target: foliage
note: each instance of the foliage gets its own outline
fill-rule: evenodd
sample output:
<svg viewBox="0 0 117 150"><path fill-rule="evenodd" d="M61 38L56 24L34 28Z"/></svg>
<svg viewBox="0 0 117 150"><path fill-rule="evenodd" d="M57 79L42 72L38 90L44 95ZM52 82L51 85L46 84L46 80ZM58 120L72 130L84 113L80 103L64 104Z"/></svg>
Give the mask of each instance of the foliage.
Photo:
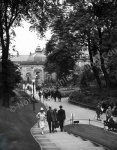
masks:
<svg viewBox="0 0 117 150"><path fill-rule="evenodd" d="M53 52L51 52L51 53L47 55L47 60L45 64L45 70L49 72L50 73L55 72L57 73L57 77L60 79L61 78L63 78L63 76L69 75L71 70L73 70L73 68L75 64L74 60L70 54L70 52L69 52L67 47L66 46L63 42L59 42L56 46L55 50L52 46L52 48L51 51L53 48ZM49 50L48 48L47 50L48 46L46 49L48 52Z"/></svg>
<svg viewBox="0 0 117 150"><path fill-rule="evenodd" d="M83 0L79 1L73 1L73 2L68 0L67 2L71 3L72 7L73 5L73 10L70 14L67 21L69 31L76 39L78 47L79 46L87 46L89 53L91 64L91 66L98 83L100 86L101 88L101 82L98 74L97 73L96 68L94 64L94 60L93 57L97 54L98 54L100 58L99 62L102 72L103 72L105 81L107 86L109 85L109 80L108 73L105 67L103 55L104 52L108 52L113 50L112 49L117 47L117 41L116 43L117 33L117 28L116 17L117 11L116 6L117 8L117 3L115 0L113 1L100 0L98 1L90 1L90 3Z"/></svg>
<svg viewBox="0 0 117 150"><path fill-rule="evenodd" d="M86 88L88 86L85 74L83 72L80 82L80 88Z"/></svg>
<svg viewBox="0 0 117 150"><path fill-rule="evenodd" d="M113 54L111 54L113 55L108 58L107 67L109 74L111 86L116 86L117 88L117 54L115 53Z"/></svg>
<svg viewBox="0 0 117 150"><path fill-rule="evenodd" d="M84 94L78 91L75 91L71 93L69 97L70 102L71 101L82 102L84 101Z"/></svg>
<svg viewBox="0 0 117 150"><path fill-rule="evenodd" d="M64 7L60 8L60 12L57 15L55 21L54 19L51 25L53 35L49 42L47 43L46 48L46 53L45 53L47 57L47 61L45 65L45 67L47 71L56 72L58 76L58 78L62 78L60 77L63 76L69 75L71 70L73 70L74 64L75 66L75 61L76 61L79 55L78 50L79 52L79 48L75 45L75 41L76 43L74 36L69 32L69 28L67 20L68 19L66 13L66 7L64 4Z"/></svg>
<svg viewBox="0 0 117 150"><path fill-rule="evenodd" d="M110 107L114 108L113 111L113 115L116 116L117 114L117 90L111 90L108 92L107 90L101 91L100 91L95 87L91 87L87 90L85 89L81 89L81 91L75 91L70 94L69 98L69 102L75 102L79 105L85 106L91 108L95 109L99 102L100 104L101 102L101 104L104 109L104 113L108 107L108 106L112 106ZM115 108L113 107L116 106Z"/></svg>
<svg viewBox="0 0 117 150"><path fill-rule="evenodd" d="M14 90L18 83L20 83L20 82L22 78L21 79L21 74L19 66L15 64L9 60L8 60L6 64L7 73L9 74L6 74L6 76L8 79L9 90L11 93L13 89Z"/></svg>
<svg viewBox="0 0 117 150"><path fill-rule="evenodd" d="M70 82L67 83L74 86L75 84L77 86L79 83L79 75L75 74L73 74L72 76L72 80L71 78Z"/></svg>

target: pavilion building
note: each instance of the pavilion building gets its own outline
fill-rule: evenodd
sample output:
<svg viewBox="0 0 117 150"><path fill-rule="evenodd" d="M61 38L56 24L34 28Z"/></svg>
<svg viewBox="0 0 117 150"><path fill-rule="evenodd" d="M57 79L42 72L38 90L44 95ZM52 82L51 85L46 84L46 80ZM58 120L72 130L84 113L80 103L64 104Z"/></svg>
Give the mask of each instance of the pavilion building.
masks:
<svg viewBox="0 0 117 150"><path fill-rule="evenodd" d="M21 55L17 54L17 56L13 56L11 59L12 63L13 61L14 63L19 65L21 72L23 80L29 82L33 80L38 79L38 83L36 84L42 84L47 77L48 73L44 71L44 65L46 58L42 49L39 48L41 47L37 47L35 51L36 52L32 54L31 52L29 55ZM51 77L55 79L55 74L52 74Z"/></svg>

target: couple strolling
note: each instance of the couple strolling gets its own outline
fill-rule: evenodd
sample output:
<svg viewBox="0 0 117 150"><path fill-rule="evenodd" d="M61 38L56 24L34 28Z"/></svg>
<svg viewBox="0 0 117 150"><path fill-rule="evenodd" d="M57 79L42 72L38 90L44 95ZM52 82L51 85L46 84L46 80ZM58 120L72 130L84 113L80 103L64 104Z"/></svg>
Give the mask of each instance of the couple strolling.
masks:
<svg viewBox="0 0 117 150"><path fill-rule="evenodd" d="M60 111L59 109L58 113L56 107L53 111L51 107L50 106L48 112L47 110L47 115L42 107L40 110L40 111L36 116L38 119L38 127L40 127L42 131L42 134L44 134L44 130L46 119L47 119L48 124L50 133L53 132L57 132L56 128L58 128L60 124L61 133L63 130L63 126L65 118L66 118L65 113L65 112L62 108L62 106L58 106L60 107Z"/></svg>
<svg viewBox="0 0 117 150"><path fill-rule="evenodd" d="M50 133L53 132L57 132L56 128L58 128L60 126L61 133L63 131L63 127L64 121L66 117L65 114L65 110L63 110L61 105L59 106L60 110L58 110L58 113L56 107L53 111L51 107L49 107L49 110L47 112L47 120L49 128Z"/></svg>

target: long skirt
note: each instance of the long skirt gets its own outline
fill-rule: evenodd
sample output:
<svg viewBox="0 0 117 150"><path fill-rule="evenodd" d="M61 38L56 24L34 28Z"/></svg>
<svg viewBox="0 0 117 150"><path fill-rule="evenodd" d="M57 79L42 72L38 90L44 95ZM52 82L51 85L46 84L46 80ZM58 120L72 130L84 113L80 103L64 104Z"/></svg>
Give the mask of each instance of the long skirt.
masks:
<svg viewBox="0 0 117 150"><path fill-rule="evenodd" d="M39 121L39 125L41 129L45 127L45 121Z"/></svg>

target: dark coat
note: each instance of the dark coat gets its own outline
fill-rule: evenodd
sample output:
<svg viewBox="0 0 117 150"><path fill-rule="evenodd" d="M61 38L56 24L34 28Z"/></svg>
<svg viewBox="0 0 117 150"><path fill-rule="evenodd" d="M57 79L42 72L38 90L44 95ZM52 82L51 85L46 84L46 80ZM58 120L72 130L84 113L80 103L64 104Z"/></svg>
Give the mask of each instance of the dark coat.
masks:
<svg viewBox="0 0 117 150"><path fill-rule="evenodd" d="M58 91L57 91L56 95L58 99L61 99L62 97L61 93Z"/></svg>
<svg viewBox="0 0 117 150"><path fill-rule="evenodd" d="M58 111L58 120L63 120L63 122L66 118L65 110L61 109Z"/></svg>
<svg viewBox="0 0 117 150"><path fill-rule="evenodd" d="M52 120L52 111L48 110L47 113L47 122L51 122Z"/></svg>

